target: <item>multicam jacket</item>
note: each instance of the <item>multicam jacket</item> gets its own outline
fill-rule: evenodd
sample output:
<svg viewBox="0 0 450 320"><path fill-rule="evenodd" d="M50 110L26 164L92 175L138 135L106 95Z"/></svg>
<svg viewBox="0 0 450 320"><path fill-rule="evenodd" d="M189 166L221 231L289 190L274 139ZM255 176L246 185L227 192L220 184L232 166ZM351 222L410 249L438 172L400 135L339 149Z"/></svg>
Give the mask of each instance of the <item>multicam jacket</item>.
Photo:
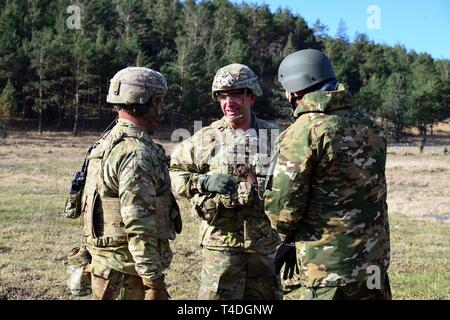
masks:
<svg viewBox="0 0 450 320"><path fill-rule="evenodd" d="M200 246L220 250L229 250L265 253L272 253L279 243L279 237L276 231L270 226L270 221L264 212L263 190L266 178L267 168L270 162L271 142L278 134L276 126L252 116L252 128L245 133L240 130L236 130L229 126L223 118L198 131L190 138L178 145L171 155L170 173L172 184L172 190L175 195L189 199L196 212L202 219L200 227ZM223 173L237 176L240 181L238 191L232 195L220 195L212 193L203 192L199 181L203 174ZM238 168L250 169L247 175L240 175ZM249 182L249 177L253 175L254 183Z"/></svg>
<svg viewBox="0 0 450 320"><path fill-rule="evenodd" d="M386 196L385 162L386 158L386 139L380 128L364 115L352 107L351 97L341 83L336 91L326 92L315 92L306 94L293 114L297 121L280 135L278 147L279 152L273 175L273 180L266 193L265 209L274 227L285 237L295 238L301 269L301 281L303 286L311 287L322 286L338 286L357 281L364 281L374 268L378 267L382 276L389 266L390 246Z"/></svg>
<svg viewBox="0 0 450 320"><path fill-rule="evenodd" d="M152 141L145 128L138 126L127 120L119 119L115 126L106 137L100 139L90 153L88 170L85 187L82 196L82 209L85 237L92 260L93 274L107 278L111 269L125 273L140 276L151 280L161 276L162 271L170 265L172 254L168 240L175 237L170 216L174 199L171 194L168 167L169 158L162 147Z"/></svg>

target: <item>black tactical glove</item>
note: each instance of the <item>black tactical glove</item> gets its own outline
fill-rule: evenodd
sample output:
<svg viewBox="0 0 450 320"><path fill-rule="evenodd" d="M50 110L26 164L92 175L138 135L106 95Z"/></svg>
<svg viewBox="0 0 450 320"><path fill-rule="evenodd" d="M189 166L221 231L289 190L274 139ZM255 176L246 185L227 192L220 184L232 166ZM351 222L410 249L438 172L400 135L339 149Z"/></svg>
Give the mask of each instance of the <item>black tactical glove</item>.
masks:
<svg viewBox="0 0 450 320"><path fill-rule="evenodd" d="M285 280L289 278L290 280L294 275L295 271L299 275L299 270L297 262L295 242L288 242L284 241L278 248L274 260L276 274L279 274L284 264L285 266L284 270L283 279Z"/></svg>
<svg viewBox="0 0 450 320"><path fill-rule="evenodd" d="M221 194L229 194L234 192L237 188L238 180L234 177L230 175L226 174L215 174L211 175L205 175L203 180L201 184L203 191L214 192Z"/></svg>

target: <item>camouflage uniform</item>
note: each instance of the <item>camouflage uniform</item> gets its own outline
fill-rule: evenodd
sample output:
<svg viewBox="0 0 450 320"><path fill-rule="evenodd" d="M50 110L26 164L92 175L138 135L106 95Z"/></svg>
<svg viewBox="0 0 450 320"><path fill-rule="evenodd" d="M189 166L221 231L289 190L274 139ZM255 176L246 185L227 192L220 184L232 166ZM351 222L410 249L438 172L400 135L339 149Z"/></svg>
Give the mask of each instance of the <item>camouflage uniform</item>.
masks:
<svg viewBox="0 0 450 320"><path fill-rule="evenodd" d="M82 210L84 225L84 234L92 260L90 268L92 273L92 290L95 299L143 299L145 292L143 282L163 277L163 270L168 267L173 258L168 239L174 239L175 235L170 217L173 200L170 189L170 179L167 167L169 160L162 147L152 141L146 129L124 119L119 119L117 124L106 137L100 139L89 154L89 164L85 187L82 196Z"/></svg>
<svg viewBox="0 0 450 320"><path fill-rule="evenodd" d="M294 112L295 122L279 136L278 154L271 184L265 194L266 198L265 209L273 224L283 237L295 238L300 271L302 299L322 298L338 299L391 298L387 275L390 253L390 246L386 196L385 164L386 158L386 141L383 132L368 118L353 108L350 95L340 83L336 91L318 91L306 94ZM368 290L366 284L369 266L377 266L381 272L381 290Z"/></svg>
<svg viewBox="0 0 450 320"><path fill-rule="evenodd" d="M200 227L200 244L203 248L203 264L201 285L199 299L280 299L282 294L279 279L275 276L274 267L271 256L279 243L278 233L270 227L270 222L263 209L262 190L265 180L265 164L269 165L269 158L264 164L260 155L270 153L268 144L259 143L259 129L266 129L270 141L270 129L277 129L274 125L252 116L252 128L245 133L240 130L236 130L227 124L225 117L198 131L189 139L180 144L173 152L171 156L170 172L173 192L177 195L189 199L196 212L202 219ZM202 191L200 180L203 174L221 173L239 176L235 169L242 163L247 164L246 168L251 168L251 173L256 176L256 186L251 184L244 176L239 177L238 191L232 195L221 195ZM259 148L257 152L251 146Z"/></svg>

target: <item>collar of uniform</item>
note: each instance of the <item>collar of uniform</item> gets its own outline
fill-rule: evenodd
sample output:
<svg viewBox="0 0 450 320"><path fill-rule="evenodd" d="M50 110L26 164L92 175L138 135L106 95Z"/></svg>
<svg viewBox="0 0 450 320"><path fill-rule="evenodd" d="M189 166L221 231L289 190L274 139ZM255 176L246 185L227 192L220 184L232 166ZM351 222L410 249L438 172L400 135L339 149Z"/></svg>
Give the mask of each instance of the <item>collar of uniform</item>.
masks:
<svg viewBox="0 0 450 320"><path fill-rule="evenodd" d="M326 113L340 109L352 107L352 97L343 84L339 84L337 90L333 91L317 91L306 94L302 99L300 103L295 110L293 116L296 118L305 113L316 112L322 113Z"/></svg>
<svg viewBox="0 0 450 320"><path fill-rule="evenodd" d="M234 129L233 127L229 125L225 119L225 116L223 116L220 120L220 125L216 128L220 130L229 129ZM258 129L258 119L252 111L251 116L251 125L249 129Z"/></svg>
<svg viewBox="0 0 450 320"><path fill-rule="evenodd" d="M146 133L148 134L150 133L150 129L145 127L140 126L131 121L127 119L119 118L117 123L125 133L130 133L137 134L142 133L142 134Z"/></svg>

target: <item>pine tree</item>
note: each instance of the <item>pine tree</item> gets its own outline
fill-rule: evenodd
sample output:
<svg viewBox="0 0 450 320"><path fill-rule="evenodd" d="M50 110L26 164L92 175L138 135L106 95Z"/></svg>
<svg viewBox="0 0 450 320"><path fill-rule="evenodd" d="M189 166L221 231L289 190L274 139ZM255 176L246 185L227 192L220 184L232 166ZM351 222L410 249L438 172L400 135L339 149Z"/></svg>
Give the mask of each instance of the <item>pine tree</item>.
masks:
<svg viewBox="0 0 450 320"><path fill-rule="evenodd" d="M54 61L58 57L54 49L54 31L50 28L45 28L41 31L34 31L31 40L25 44L26 51L30 61L30 67L34 74L36 80L28 84L25 89L28 99L32 104L33 108L32 109L37 112L39 117L38 128L39 133L43 132L44 111L50 104L53 97L57 93L51 91L52 83L58 80L55 77L55 65Z"/></svg>
<svg viewBox="0 0 450 320"><path fill-rule="evenodd" d="M179 0L156 0L152 1L149 1L146 16L152 27L153 46L154 46L156 58L156 65L161 66L174 61L174 55L173 48L176 48L175 40L177 36L177 32L182 28L180 21L182 16L181 11L182 7Z"/></svg>
<svg viewBox="0 0 450 320"><path fill-rule="evenodd" d="M408 52L403 46L397 45L393 48L389 47L384 49L384 55L385 65L389 72L407 72L411 71L411 64L413 61L413 55ZM378 47L380 45L373 45L374 47Z"/></svg>
<svg viewBox="0 0 450 320"><path fill-rule="evenodd" d="M3 118L9 118L17 114L17 107L18 106L15 89L9 78L0 96L0 116Z"/></svg>
<svg viewBox="0 0 450 320"><path fill-rule="evenodd" d="M24 101L22 92L23 87L26 83L26 77L21 76L27 73L28 66L22 44L25 36L23 21L27 3L23 1L8 0L4 2L3 7L0 13L0 87L4 87L9 79L14 83L19 104L19 108L25 109L20 101Z"/></svg>
<svg viewBox="0 0 450 320"><path fill-rule="evenodd" d="M286 45L290 34L292 34L294 30L295 19L293 15L289 9L284 9L278 8L275 12L273 17L274 25L274 31L278 39L275 39L272 49L275 56L282 56L284 59L283 53L283 49ZM281 63L281 60L278 61L278 65L280 61Z"/></svg>
<svg viewBox="0 0 450 320"><path fill-rule="evenodd" d="M64 5L69 5L63 2L59 8L55 24L55 36L53 48L55 56L56 57L53 62L55 72L54 76L57 80L52 83L52 90L53 94L52 101L55 106L56 112L56 129L60 131L66 114L71 112L73 98L74 94L73 85L74 81L73 72L74 53L73 51L75 35L80 30L72 30L67 28L66 21L67 17Z"/></svg>
<svg viewBox="0 0 450 320"><path fill-rule="evenodd" d="M209 5L205 2L201 2L197 5L195 0L187 0L183 2L182 17L183 15L183 31L187 39L195 46L205 46L208 42L211 33L210 26L212 18L212 13Z"/></svg>
<svg viewBox="0 0 450 320"><path fill-rule="evenodd" d="M187 116L189 120L197 119L201 112L200 107L202 106L200 98L205 92L198 87L205 81L201 78L202 71L201 62L198 58L198 52L199 48L193 45L193 44L183 37L178 37L176 41L177 45L177 60L169 65L168 67L163 69L163 72L167 73L169 79L174 79L169 88L169 93L171 93L173 98L171 102L165 104L170 108L176 110ZM206 93L209 94L209 89Z"/></svg>
<svg viewBox="0 0 450 320"><path fill-rule="evenodd" d="M394 137L396 142L398 143L402 136L404 128L410 125L409 113L411 106L409 94L410 90L410 86L408 82L410 75L398 73L393 73L387 80L383 93L383 102L380 109L381 114L392 123L394 130Z"/></svg>
<svg viewBox="0 0 450 320"><path fill-rule="evenodd" d="M347 26L343 18L340 18L337 29L336 36L335 36L336 38L345 42L349 42L349 37L347 32L348 30Z"/></svg>
<svg viewBox="0 0 450 320"><path fill-rule="evenodd" d="M247 29L247 38L250 64L254 67L254 71L263 82L266 76L266 71L270 71L272 55L271 44L272 43L274 28L273 16L269 9L268 5L259 6L250 6L244 7L243 13L245 14Z"/></svg>
<svg viewBox="0 0 450 320"><path fill-rule="evenodd" d="M321 50L323 47L321 40L317 40L312 29L308 25L306 21L303 17L299 16L295 18L294 29L294 43L296 48L301 49L308 49L308 48Z"/></svg>
<svg viewBox="0 0 450 320"><path fill-rule="evenodd" d="M329 29L326 25L322 23L320 19L316 19L312 27L312 29L314 33L314 35L320 39L321 39L329 37L328 32Z"/></svg>
<svg viewBox="0 0 450 320"><path fill-rule="evenodd" d="M169 91L165 99L168 108L174 107L189 118L205 115L218 116L210 96L211 82L217 69L229 63L238 62L250 66L258 76L264 95L257 99L254 112L272 117L280 115L285 107L284 93L276 80L278 67L282 59L291 52L306 48L322 49L330 57L339 80L345 83L362 109L385 120L386 125L390 125L392 105L400 105L393 95L402 82L392 74L411 75L407 82L411 90L409 94L412 107L407 110L405 123L412 119L423 135L437 122L450 116L449 60L436 61L429 57L410 51L399 45L392 47L375 43L360 33L350 42L345 23L341 18L335 39L328 34L328 28L318 18L310 28L304 18L286 8L279 8L272 13L267 5L236 3L229 0L150 0L68 0L46 1L5 0L0 3L0 88L5 88L9 80L13 86L17 103L16 110L25 119L40 119L40 130L44 127L62 129L66 120L76 120L73 127L75 134L88 119L106 118L105 98L111 77L121 68L134 65L149 67L163 72L169 82ZM66 23L70 14L66 10L73 3L81 9L81 29L69 29ZM99 128L104 125L99 120Z"/></svg>
<svg viewBox="0 0 450 320"><path fill-rule="evenodd" d="M443 119L450 117L450 60L438 60L436 64L437 71L440 77L441 91L440 100L443 107Z"/></svg>
<svg viewBox="0 0 450 320"><path fill-rule="evenodd" d="M241 63L246 60L247 56L247 51L245 43L240 39L236 39L231 41L231 42L227 47L223 55L223 58L224 64L237 63Z"/></svg>
<svg viewBox="0 0 450 320"><path fill-rule="evenodd" d="M421 144L421 152L426 144L428 126L433 126L436 121L440 119L442 112L442 107L439 100L439 84L440 84L438 75L435 68L434 62L430 55L426 54L421 54L417 56L412 64L412 91L411 93L413 104L411 111L412 118L420 132L422 137Z"/></svg>
<svg viewBox="0 0 450 320"><path fill-rule="evenodd" d="M296 46L295 48L293 37L294 37L292 33L290 33L286 45L283 50L283 57L285 57L290 54L296 51L297 51Z"/></svg>
<svg viewBox="0 0 450 320"><path fill-rule="evenodd" d="M363 85L355 96L355 100L356 104L359 108L365 112L374 116L378 116L384 119L383 114L380 109L381 105L383 101L383 95L382 93L385 86L386 80L384 77L380 77L376 75L372 75L372 77L368 81L366 85Z"/></svg>

